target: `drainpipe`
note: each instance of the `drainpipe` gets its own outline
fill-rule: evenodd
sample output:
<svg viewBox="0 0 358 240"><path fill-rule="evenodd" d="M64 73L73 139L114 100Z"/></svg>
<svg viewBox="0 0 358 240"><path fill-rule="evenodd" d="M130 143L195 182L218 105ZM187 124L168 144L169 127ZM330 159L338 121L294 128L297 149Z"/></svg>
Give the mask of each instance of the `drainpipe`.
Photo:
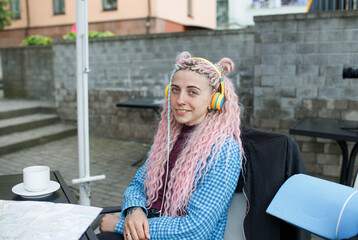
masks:
<svg viewBox="0 0 358 240"><path fill-rule="evenodd" d="M146 22L146 34L149 34L150 33L150 29L151 23L150 24L151 9L151 2L152 1L148 0L148 14Z"/></svg>
<svg viewBox="0 0 358 240"><path fill-rule="evenodd" d="M25 37L28 37L29 33L28 35L30 25L30 21L29 10L29 5L28 0L26 0L26 6L27 20L27 24L25 30Z"/></svg>

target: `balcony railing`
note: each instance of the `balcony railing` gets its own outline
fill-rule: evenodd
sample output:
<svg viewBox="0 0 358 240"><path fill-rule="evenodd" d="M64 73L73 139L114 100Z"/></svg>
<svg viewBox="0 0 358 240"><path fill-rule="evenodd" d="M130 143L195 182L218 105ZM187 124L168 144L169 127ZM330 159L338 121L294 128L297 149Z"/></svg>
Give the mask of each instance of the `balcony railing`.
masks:
<svg viewBox="0 0 358 240"><path fill-rule="evenodd" d="M350 10L357 9L357 0L310 0L309 4L308 5L308 10L307 12L329 11L332 10Z"/></svg>

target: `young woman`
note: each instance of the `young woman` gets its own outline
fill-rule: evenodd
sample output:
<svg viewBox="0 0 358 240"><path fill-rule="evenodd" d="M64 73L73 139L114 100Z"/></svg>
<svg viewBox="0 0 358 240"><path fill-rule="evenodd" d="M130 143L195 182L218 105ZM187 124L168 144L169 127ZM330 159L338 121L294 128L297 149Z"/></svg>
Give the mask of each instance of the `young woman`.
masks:
<svg viewBox="0 0 358 240"><path fill-rule="evenodd" d="M239 177L243 152L240 137L240 109L233 85L224 74L233 70L234 64L230 59L224 58L215 65L205 59L192 57L188 52L183 52L177 58L176 64L166 91L167 100L164 105L156 136L146 163L137 172L134 179L124 193L125 200L122 206L121 219L111 215L105 215L102 220L100 228L102 233L98 235L99 239L123 239L127 240L138 239L171 239L175 240L182 239L223 239L227 218L227 211Z"/></svg>

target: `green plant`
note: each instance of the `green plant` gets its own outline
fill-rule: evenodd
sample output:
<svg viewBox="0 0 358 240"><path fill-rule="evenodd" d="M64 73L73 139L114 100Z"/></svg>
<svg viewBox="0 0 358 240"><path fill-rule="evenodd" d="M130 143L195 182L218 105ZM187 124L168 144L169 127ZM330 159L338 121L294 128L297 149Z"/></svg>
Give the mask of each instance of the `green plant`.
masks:
<svg viewBox="0 0 358 240"><path fill-rule="evenodd" d="M48 45L52 44L52 39L50 38L39 35L31 35L33 36L28 36L27 38L23 40L21 45L23 46L36 45Z"/></svg>
<svg viewBox="0 0 358 240"><path fill-rule="evenodd" d="M9 1L5 0L0 0L0 30L1 30L5 27L10 25L11 23L11 15L12 13L8 6L9 6Z"/></svg>
<svg viewBox="0 0 358 240"><path fill-rule="evenodd" d="M63 35L63 39L65 40L69 40L76 39L76 33L70 31L65 35Z"/></svg>
<svg viewBox="0 0 358 240"><path fill-rule="evenodd" d="M100 33L94 30L90 30L88 33L88 37L91 38L93 38L100 37Z"/></svg>
<svg viewBox="0 0 358 240"><path fill-rule="evenodd" d="M106 32L100 33L101 36L99 37L110 37L117 36L115 34L109 31L104 31Z"/></svg>
<svg viewBox="0 0 358 240"><path fill-rule="evenodd" d="M94 31L96 30L92 30L88 32L88 37L91 38L109 37L117 36L115 34L109 31L102 32ZM70 31L65 35L63 35L63 39L66 40L71 40L76 39L76 33Z"/></svg>

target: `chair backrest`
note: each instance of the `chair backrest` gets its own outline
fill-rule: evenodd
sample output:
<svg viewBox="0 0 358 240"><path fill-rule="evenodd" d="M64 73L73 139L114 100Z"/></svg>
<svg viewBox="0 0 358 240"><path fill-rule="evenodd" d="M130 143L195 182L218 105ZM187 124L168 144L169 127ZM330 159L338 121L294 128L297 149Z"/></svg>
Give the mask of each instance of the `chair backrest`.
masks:
<svg viewBox="0 0 358 240"><path fill-rule="evenodd" d="M235 193L228 209L228 218L224 236L224 240L242 240L244 239L243 234L243 228L237 226L243 226L243 221L245 216L246 206L246 201L245 197L243 193Z"/></svg>
<svg viewBox="0 0 358 240"><path fill-rule="evenodd" d="M353 187L357 189L358 189L358 168L357 170L353 184Z"/></svg>
<svg viewBox="0 0 358 240"><path fill-rule="evenodd" d="M294 240L309 239L309 234L304 233L301 236L301 231L289 225L266 213L266 209L280 187L289 176L299 173L304 173L305 169L303 163L297 144L289 137L283 134L259 130L254 128L242 127L242 133L241 137L246 158L243 167L234 196L230 204L228 211L228 220L224 238L226 240L239 240L243 239L254 240L268 239L273 240L277 240L290 239ZM250 201L249 208L249 212L245 215L247 207L246 200ZM241 192L244 191L246 196ZM245 218L245 226L243 223Z"/></svg>

